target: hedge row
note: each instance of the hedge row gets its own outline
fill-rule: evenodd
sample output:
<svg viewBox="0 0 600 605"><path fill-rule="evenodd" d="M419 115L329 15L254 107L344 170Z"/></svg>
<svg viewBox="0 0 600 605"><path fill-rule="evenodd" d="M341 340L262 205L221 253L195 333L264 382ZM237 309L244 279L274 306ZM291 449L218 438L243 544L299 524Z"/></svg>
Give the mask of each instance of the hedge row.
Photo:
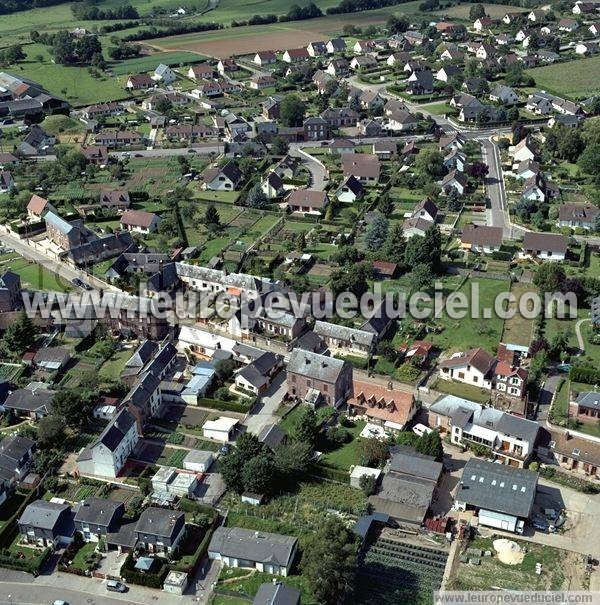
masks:
<svg viewBox="0 0 600 605"><path fill-rule="evenodd" d="M26 572L34 575L38 574L41 567L44 564L51 552L51 548L46 548L36 559L18 559L11 555L0 553L0 567Z"/></svg>
<svg viewBox="0 0 600 605"><path fill-rule="evenodd" d="M135 564L132 553L129 553L121 569L120 573L126 582L157 589L161 589L165 579L169 572L169 568L166 564L166 562L162 562L160 567L155 573L142 573L135 570ZM155 560L159 560L158 556Z"/></svg>
<svg viewBox="0 0 600 605"><path fill-rule="evenodd" d="M597 384L600 380L600 371L596 369L591 367L579 366L574 366L570 371L570 379L575 382L579 382L589 384Z"/></svg>
<svg viewBox="0 0 600 605"><path fill-rule="evenodd" d="M242 413L246 413L248 410L248 406L237 402L229 402L221 400L209 398L200 398L198 404L201 408L202 407L224 411L228 411Z"/></svg>

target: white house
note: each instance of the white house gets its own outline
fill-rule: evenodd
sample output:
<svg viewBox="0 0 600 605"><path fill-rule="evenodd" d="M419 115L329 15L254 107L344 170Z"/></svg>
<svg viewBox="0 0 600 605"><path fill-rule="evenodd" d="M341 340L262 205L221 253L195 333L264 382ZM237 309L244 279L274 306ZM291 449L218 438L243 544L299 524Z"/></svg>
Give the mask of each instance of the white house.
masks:
<svg viewBox="0 0 600 605"><path fill-rule="evenodd" d="M243 176L236 163L231 160L221 168L217 166L213 167L209 167L205 169L202 175L204 180L202 187L204 189L218 191L231 191L235 190L242 180Z"/></svg>
<svg viewBox="0 0 600 605"><path fill-rule="evenodd" d="M222 416L215 420L209 420L205 422L202 428L204 437L210 439L224 443L227 443L233 440L236 428L239 422L237 419Z"/></svg>
<svg viewBox="0 0 600 605"><path fill-rule="evenodd" d="M137 444L139 437L136 420L128 410L124 409L110 422L98 438L91 444L82 450L77 459L77 466L79 473L86 475L95 475L105 477L115 478L119 475L131 453Z"/></svg>
<svg viewBox="0 0 600 605"><path fill-rule="evenodd" d="M515 163L519 163L526 160L534 160L536 157L536 153L529 139L525 138L526 139L521 140L517 145L513 147L512 152L513 159Z"/></svg>
<svg viewBox="0 0 600 605"><path fill-rule="evenodd" d="M334 194L339 201L343 203L352 203L364 196L364 189L359 180L352 175L346 177Z"/></svg>
<svg viewBox="0 0 600 605"><path fill-rule="evenodd" d="M549 261L562 261L565 259L568 247L568 241L566 237L560 234L542 233L527 231L524 236L523 248L519 255L520 258L537 258Z"/></svg>
<svg viewBox="0 0 600 605"><path fill-rule="evenodd" d="M171 68L164 64L160 64L155 70L152 79L156 81L161 82L166 85L169 85L177 79L177 75Z"/></svg>
<svg viewBox="0 0 600 605"><path fill-rule="evenodd" d="M283 194L285 190L283 181L279 175L274 171L270 171L261 181L261 189L268 199L273 199L279 197Z"/></svg>
<svg viewBox="0 0 600 605"><path fill-rule="evenodd" d="M445 380L454 380L475 386L491 390L493 382L493 371L496 361L494 357L481 348L477 348L464 352L456 353L446 360L439 364L439 376Z"/></svg>

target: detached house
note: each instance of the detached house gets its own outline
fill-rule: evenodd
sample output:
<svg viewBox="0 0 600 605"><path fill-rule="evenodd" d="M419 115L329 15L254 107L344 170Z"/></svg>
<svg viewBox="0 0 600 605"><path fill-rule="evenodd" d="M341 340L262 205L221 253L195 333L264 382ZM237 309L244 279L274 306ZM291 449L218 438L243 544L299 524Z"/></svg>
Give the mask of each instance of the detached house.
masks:
<svg viewBox="0 0 600 605"><path fill-rule="evenodd" d="M439 364L439 374L442 379L449 380L455 380L468 384L491 390L493 381L493 371L496 361L494 357L481 348L476 348L468 351L454 354L448 359Z"/></svg>
<svg viewBox="0 0 600 605"><path fill-rule="evenodd" d="M352 367L349 362L299 349L293 349L287 366L287 391L289 397L313 402L321 400L327 405L336 407L346 400L352 389Z"/></svg>
<svg viewBox="0 0 600 605"><path fill-rule="evenodd" d="M482 252L488 254L499 251L502 244L503 232L502 227L494 227L471 224L465 226L460 237L461 247L476 252Z"/></svg>
<svg viewBox="0 0 600 605"><path fill-rule="evenodd" d="M70 505L42 500L37 500L27 506L17 521L22 542L40 547L49 547L53 549L60 545L64 546L71 542L74 531L73 515Z"/></svg>
<svg viewBox="0 0 600 605"><path fill-rule="evenodd" d="M165 554L172 553L179 543L185 534L185 513L180 511L175 511L168 509L149 507L142 512L135 526L135 538L136 546L143 548L147 553Z"/></svg>
<svg viewBox="0 0 600 605"><path fill-rule="evenodd" d="M519 99L517 93L511 88L507 86L502 85L498 85L491 90L489 97L491 101L503 104L504 105L513 105L517 103Z"/></svg>
<svg viewBox="0 0 600 605"><path fill-rule="evenodd" d="M344 52L346 49L346 41L342 38L335 38L328 41L326 45L326 49L328 54L332 54L340 52Z"/></svg>
<svg viewBox="0 0 600 605"><path fill-rule="evenodd" d="M513 466L521 467L532 457L540 431L539 425L535 422L492 408L486 407L472 401L451 395L444 395L429 407L429 427L439 430L443 434L448 434L452 443L463 446L469 443L476 443L489 447L495 460Z"/></svg>
<svg viewBox="0 0 600 605"><path fill-rule="evenodd" d="M363 184L375 184L379 181L380 171L380 164L379 159L376 155L368 154L344 154L341 156L342 170L345 177L353 176Z"/></svg>
<svg viewBox="0 0 600 605"><path fill-rule="evenodd" d="M455 189L459 195L464 195L466 191L468 183L466 176L463 173L456 170L453 170L445 176L442 180L441 185L443 191L447 194L451 189Z"/></svg>
<svg viewBox="0 0 600 605"><path fill-rule="evenodd" d="M126 84L126 88L130 90L138 90L152 88L157 84L149 75L145 74L135 74L128 77Z"/></svg>
<svg viewBox="0 0 600 605"><path fill-rule="evenodd" d="M92 497L84 500L80 503L74 518L75 530L80 532L86 542L97 542L101 539L105 538L108 533L118 532L121 520L125 512L125 508L124 503L103 498Z"/></svg>
<svg viewBox="0 0 600 605"><path fill-rule="evenodd" d="M364 195L364 189L359 180L352 175L346 177L334 194L339 201L345 203L351 203L361 199Z"/></svg>
<svg viewBox="0 0 600 605"><path fill-rule="evenodd" d="M568 204L564 204L559 207L559 216L558 223L560 227L581 228L591 230L595 229L597 218L600 211L598 207L591 204L581 204L572 203Z"/></svg>
<svg viewBox="0 0 600 605"><path fill-rule="evenodd" d="M324 191L320 191L307 189L298 189L291 192L286 201L287 206L292 213L315 215L322 215L329 202L328 194Z"/></svg>
<svg viewBox="0 0 600 605"><path fill-rule="evenodd" d="M554 260L561 261L565 259L568 247L568 240L564 235L545 233L538 233L529 231L525 233L523 244L523 251L518 255L522 258L538 258L544 260Z"/></svg>
<svg viewBox="0 0 600 605"><path fill-rule="evenodd" d="M77 459L77 467L81 474L102 476L116 478L122 470L129 456L137 444L139 436L134 416L128 410L122 410L107 426L98 438L81 452Z"/></svg>
<svg viewBox="0 0 600 605"><path fill-rule="evenodd" d="M168 66L164 64L160 64L155 70L152 79L165 85L169 85L177 79L176 73Z"/></svg>
<svg viewBox="0 0 600 605"><path fill-rule="evenodd" d="M288 49L283 53L282 60L287 63L292 63L309 60L310 54L306 48L297 48L295 49Z"/></svg>
<svg viewBox="0 0 600 605"><path fill-rule="evenodd" d="M252 530L233 527L218 527L213 534L208 549L209 559L221 561L224 565L234 568L248 568L273 575L288 576L297 552L297 538L266 532L256 532Z"/></svg>
<svg viewBox="0 0 600 605"><path fill-rule="evenodd" d="M337 58L331 60L328 65L326 69L326 73L336 78L340 78L348 75L350 67L348 61L343 58Z"/></svg>
<svg viewBox="0 0 600 605"><path fill-rule="evenodd" d="M252 62L261 67L272 64L276 63L277 59L275 52L271 51L258 51L255 55Z"/></svg>
<svg viewBox="0 0 600 605"><path fill-rule="evenodd" d="M202 175L204 180L202 187L204 189L219 191L220 190L236 190L243 178L243 176L236 163L231 160L221 168L217 167L209 167L205 169Z"/></svg>
<svg viewBox="0 0 600 605"><path fill-rule="evenodd" d="M120 224L123 229L146 234L153 233L157 231L160 221L160 217L153 213L137 210L129 210L124 212L120 219Z"/></svg>
<svg viewBox="0 0 600 605"><path fill-rule="evenodd" d="M281 196L284 192L284 186L283 181L279 175L274 171L270 171L266 176L262 178L261 183L261 189L268 199L273 199Z"/></svg>

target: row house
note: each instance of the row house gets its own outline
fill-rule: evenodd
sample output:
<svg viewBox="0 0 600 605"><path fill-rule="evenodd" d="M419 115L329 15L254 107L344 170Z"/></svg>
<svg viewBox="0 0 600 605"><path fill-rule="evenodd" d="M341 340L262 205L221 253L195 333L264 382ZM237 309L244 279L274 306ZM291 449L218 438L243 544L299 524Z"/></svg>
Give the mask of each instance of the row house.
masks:
<svg viewBox="0 0 600 605"><path fill-rule="evenodd" d="M179 125L171 125L164 129L164 134L167 139L172 142L196 142L199 140L207 138L215 138L218 136L217 132L213 127L203 124L183 124Z"/></svg>
<svg viewBox="0 0 600 605"><path fill-rule="evenodd" d="M145 138L139 132L127 130L118 130L116 131L104 131L94 135L94 140L96 144L106 146L110 148L126 146L138 146L143 144Z"/></svg>
<svg viewBox="0 0 600 605"><path fill-rule="evenodd" d="M569 204L562 204L559 208L558 224L560 227L581 228L589 230L595 230L600 210L597 206L590 204L567 203Z"/></svg>
<svg viewBox="0 0 600 605"><path fill-rule="evenodd" d="M118 115L124 112L124 108L120 103L114 102L107 103L104 103L91 105L82 111L82 116L87 119L91 119L96 120L103 117Z"/></svg>
<svg viewBox="0 0 600 605"><path fill-rule="evenodd" d="M329 108L323 111L320 115L321 118L325 120L331 129L337 129L343 127L349 127L356 126L359 116L358 112L349 107L343 107L339 108Z"/></svg>
<svg viewBox="0 0 600 605"><path fill-rule="evenodd" d="M323 340L331 351L344 354L357 354L363 356L367 356L373 351L376 341L375 335L366 331L323 321L316 320L314 325L313 332Z"/></svg>

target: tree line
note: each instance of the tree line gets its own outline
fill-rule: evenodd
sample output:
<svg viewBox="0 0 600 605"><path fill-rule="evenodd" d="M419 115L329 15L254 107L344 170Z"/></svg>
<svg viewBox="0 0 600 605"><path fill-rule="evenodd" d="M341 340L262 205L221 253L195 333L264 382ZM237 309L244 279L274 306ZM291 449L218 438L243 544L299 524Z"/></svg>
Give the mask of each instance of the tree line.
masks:
<svg viewBox="0 0 600 605"><path fill-rule="evenodd" d="M139 15L138 10L130 5L118 6L114 8L100 9L91 2L88 1L72 4L71 11L76 18L84 20L102 20L125 19L138 19Z"/></svg>

